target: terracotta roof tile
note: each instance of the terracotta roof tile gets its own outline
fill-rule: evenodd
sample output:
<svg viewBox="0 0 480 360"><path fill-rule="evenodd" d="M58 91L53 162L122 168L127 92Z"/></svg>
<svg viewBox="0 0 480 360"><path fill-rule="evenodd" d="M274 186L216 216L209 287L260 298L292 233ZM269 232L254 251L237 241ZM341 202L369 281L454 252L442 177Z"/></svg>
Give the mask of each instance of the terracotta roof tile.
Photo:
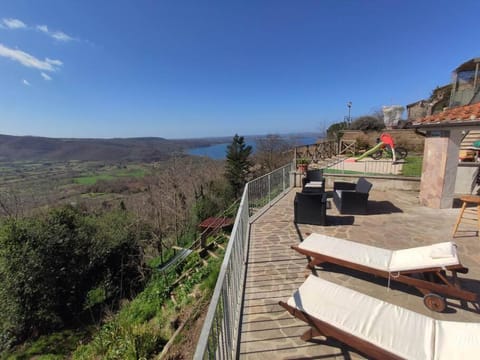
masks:
<svg viewBox="0 0 480 360"><path fill-rule="evenodd" d="M467 105L448 109L436 114L427 116L423 118L415 120L412 125L422 125L445 124L450 124L470 122L472 121L479 122L480 120L480 103L474 103L476 104Z"/></svg>

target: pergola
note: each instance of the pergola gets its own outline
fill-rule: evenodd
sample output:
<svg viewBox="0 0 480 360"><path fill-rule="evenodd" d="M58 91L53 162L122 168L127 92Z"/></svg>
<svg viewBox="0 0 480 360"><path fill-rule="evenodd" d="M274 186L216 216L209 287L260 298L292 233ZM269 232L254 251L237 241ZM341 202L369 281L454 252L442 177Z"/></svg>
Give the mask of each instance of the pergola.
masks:
<svg viewBox="0 0 480 360"><path fill-rule="evenodd" d="M467 105L448 109L436 114L427 116L417 120L413 124L413 126L426 132L422 174L420 188L420 203L428 207L435 208L447 208L452 207L455 185L457 174L459 150L461 142L465 135L471 130L480 130L480 103L475 104Z"/></svg>

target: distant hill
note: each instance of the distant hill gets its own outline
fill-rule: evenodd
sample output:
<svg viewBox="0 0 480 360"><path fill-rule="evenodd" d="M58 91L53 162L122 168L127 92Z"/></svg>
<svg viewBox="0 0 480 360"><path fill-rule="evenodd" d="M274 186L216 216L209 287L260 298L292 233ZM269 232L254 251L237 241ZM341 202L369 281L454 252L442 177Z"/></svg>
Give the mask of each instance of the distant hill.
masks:
<svg viewBox="0 0 480 360"><path fill-rule="evenodd" d="M90 139L48 138L44 137L0 135L0 161L16 161L20 160L37 161L41 160L48 161L87 160L112 161L128 160L146 161L166 160L172 153L181 151L186 148L209 145L216 142L212 139L192 139L170 140L158 137L136 138Z"/></svg>

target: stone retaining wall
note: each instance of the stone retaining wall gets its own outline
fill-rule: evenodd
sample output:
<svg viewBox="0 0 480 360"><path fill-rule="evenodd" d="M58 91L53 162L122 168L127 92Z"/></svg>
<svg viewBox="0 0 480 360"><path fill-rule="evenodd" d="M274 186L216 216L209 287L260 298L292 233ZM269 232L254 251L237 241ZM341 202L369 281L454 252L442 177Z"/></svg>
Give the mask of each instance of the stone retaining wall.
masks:
<svg viewBox="0 0 480 360"><path fill-rule="evenodd" d="M349 182L356 183L359 177L363 177L373 184L373 187L377 190L400 190L419 191L420 187L420 177L389 176L369 176L342 174L324 174L326 181L326 189L332 189L334 181L344 181Z"/></svg>
<svg viewBox="0 0 480 360"><path fill-rule="evenodd" d="M416 177L388 176L363 176L360 174L324 174L326 182L326 189L329 190L333 189L333 185L335 181L343 181L355 183L357 182L359 177L365 177L368 181L372 183L375 189L385 190L389 190L393 189L400 190L419 191L420 187L420 178ZM301 178L303 177L303 173L295 172L290 172L291 182L294 188L301 188L302 184Z"/></svg>

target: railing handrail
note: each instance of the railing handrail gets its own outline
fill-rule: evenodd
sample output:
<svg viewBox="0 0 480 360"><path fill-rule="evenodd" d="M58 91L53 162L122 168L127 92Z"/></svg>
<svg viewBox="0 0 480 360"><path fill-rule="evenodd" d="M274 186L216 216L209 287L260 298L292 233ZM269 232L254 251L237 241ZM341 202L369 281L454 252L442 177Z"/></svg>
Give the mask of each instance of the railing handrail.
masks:
<svg viewBox="0 0 480 360"><path fill-rule="evenodd" d="M250 219L249 188L254 186L256 182L264 181L265 177L269 182L268 186L269 192L271 188L270 180L277 174L282 174L282 193L286 193L286 186L285 169L293 164L288 164L282 167L249 182L245 186L230 237L214 290L193 359L202 360L209 349L209 343L213 327L216 326L215 358L233 358L237 350L240 325L239 316L243 293L243 284L246 267ZM229 276L232 271L241 271L240 278ZM227 338L228 334L224 334L227 330L234 334L234 339ZM219 306L221 306L222 318L218 320ZM232 283L241 289L231 290ZM268 194L269 202L264 206L269 206L272 200ZM225 294L229 295L229 304L225 299ZM235 318L231 318L231 312L235 312ZM226 348L219 349L219 345L225 345ZM291 180L288 185L288 190L292 185ZM232 269L236 265L241 265L236 269ZM234 296L238 297L232 300Z"/></svg>
<svg viewBox="0 0 480 360"><path fill-rule="evenodd" d="M223 282L225 279L232 250L235 241L229 241L220 270L207 313L197 346L194 358L199 360L202 359L207 348L210 330L212 326L217 305L219 301L223 286ZM244 191L242 197L230 238L230 240L234 240L232 238L238 230L243 206L245 206L245 200L248 195L248 191Z"/></svg>
<svg viewBox="0 0 480 360"><path fill-rule="evenodd" d="M291 167L291 165L290 163L285 165L270 172L260 176L248 182L247 181L246 187L251 183L252 183L261 179L265 177L267 177L275 173L284 168Z"/></svg>

